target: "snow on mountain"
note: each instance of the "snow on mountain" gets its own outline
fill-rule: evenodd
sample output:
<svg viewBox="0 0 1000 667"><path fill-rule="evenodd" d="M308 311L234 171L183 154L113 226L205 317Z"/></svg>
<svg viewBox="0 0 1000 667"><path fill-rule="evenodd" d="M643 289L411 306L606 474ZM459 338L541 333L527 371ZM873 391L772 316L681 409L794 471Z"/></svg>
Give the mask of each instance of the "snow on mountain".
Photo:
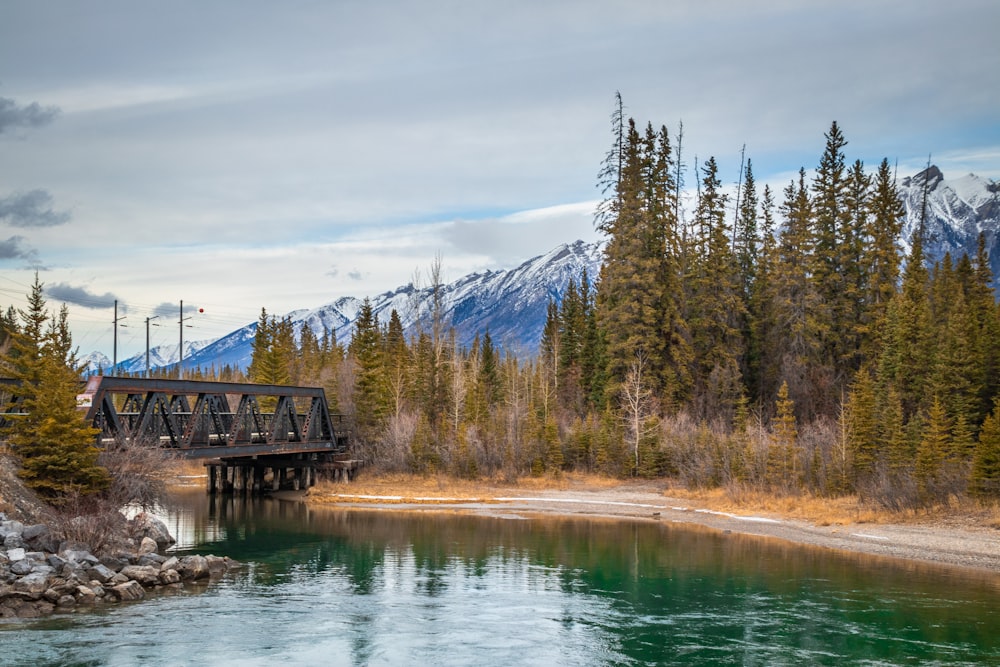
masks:
<svg viewBox="0 0 1000 667"><path fill-rule="evenodd" d="M440 295L444 325L456 327L458 345L468 346L476 335L488 331L496 344L521 356L534 354L538 348L550 298L558 301L570 279L578 280L585 268L592 281L598 276L604 244L578 241L560 246L513 269L470 274L441 287ZM950 252L956 262L965 251L974 256L979 232L985 232L993 274L1000 277L1000 184L971 174L948 181L937 167L933 166L917 174L900 180L899 190L907 212L900 243L907 252L914 229L920 222L926 184L925 252L931 264ZM250 364L256 321L217 340L185 343L185 367L220 368L227 366L244 369ZM392 310L396 310L409 336L420 330L429 331L433 289L409 284L369 299L380 323L388 323ZM288 312L298 334L305 322L320 337L326 328L343 344L349 343L363 299L345 296L314 309ZM178 362L177 346L161 346L150 351L150 366L168 366ZM106 370L112 365L105 356L95 352L82 359L93 372L98 366ZM146 369L144 353L119 363L122 370L136 372Z"/></svg>
<svg viewBox="0 0 1000 667"><path fill-rule="evenodd" d="M149 353L149 365L151 369L171 366L179 361L179 345L162 345L150 348ZM80 359L84 374L94 374L100 372L111 374L113 364L111 359L99 352L93 352ZM118 362L116 373L143 373L146 369L146 354L143 352ZM185 367L188 367L188 360L207 347L214 344L210 339L201 341L184 341L184 348Z"/></svg>
<svg viewBox="0 0 1000 667"><path fill-rule="evenodd" d="M476 336L488 330L495 344L519 354L532 354L538 349L549 299L559 300L570 279L579 280L584 268L592 280L597 276L603 252L603 244L578 242L561 245L545 255L533 258L513 269L470 274L440 288L441 309L445 326L455 326L458 345L468 346ZM370 303L381 324L388 323L392 310L397 312L408 336L422 329L429 332L433 287L418 288L410 284L370 298ZM349 342L363 298L344 297L314 309L288 313L298 334L304 322L319 336L329 329L343 345ZM254 322L204 347L185 361L184 365L221 368L228 365L245 369L250 364L252 342L258 325Z"/></svg>
<svg viewBox="0 0 1000 667"><path fill-rule="evenodd" d="M914 231L919 225L923 216L925 186L927 191L924 227L924 244L929 263L933 264L950 252L954 262L965 253L975 257L979 233L984 232L993 276L1000 276L1000 191L1000 184L971 174L955 179L946 179L938 167L932 165L914 176L902 179L899 188L906 210L906 220L903 228L901 242L908 251Z"/></svg>

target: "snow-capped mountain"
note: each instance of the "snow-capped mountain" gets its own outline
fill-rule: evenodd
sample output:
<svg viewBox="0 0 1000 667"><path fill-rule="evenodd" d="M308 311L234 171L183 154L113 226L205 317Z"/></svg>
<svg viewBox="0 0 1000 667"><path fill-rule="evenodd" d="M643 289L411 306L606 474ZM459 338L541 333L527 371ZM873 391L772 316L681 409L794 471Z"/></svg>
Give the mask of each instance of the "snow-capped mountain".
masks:
<svg viewBox="0 0 1000 667"><path fill-rule="evenodd" d="M149 353L149 365L151 369L174 365L179 361L179 345L163 345L150 348ZM101 372L110 372L114 362L101 352L92 352L78 360L85 375ZM146 356L144 352L118 362L117 372L124 373L140 373L146 371ZM184 341L184 350L185 366L187 366L187 360L213 342L211 339L202 341Z"/></svg>
<svg viewBox="0 0 1000 667"><path fill-rule="evenodd" d="M907 212L901 240L907 251L915 229L919 226L922 216L925 185L927 192L924 231L925 252L931 265L949 252L955 262L965 253L975 257L980 232L984 233L993 276L1000 276L1000 183L971 174L955 179L946 179L939 168L933 165L914 176L902 179L898 187Z"/></svg>
<svg viewBox="0 0 1000 667"><path fill-rule="evenodd" d="M513 269L470 274L440 288L441 308L444 326L455 326L458 345L468 346L478 334L488 330L495 344L519 354L532 354L537 350L550 298L558 300L571 279L578 281L585 268L592 281L597 276L602 256L602 243L575 242L558 247L546 254L529 260ZM185 368L222 369L226 366L245 369L250 363L257 323L253 322L213 342L185 344ZM434 288L409 284L370 298L371 305L381 324L388 323L392 310L397 312L408 336L421 329L429 331ZM350 340L357 315L363 303L363 298L345 297L314 309L294 311L285 315L291 319L298 335L304 322L320 337L326 328L344 345ZM153 368L177 363L176 345L157 348L156 359L151 349L150 363ZM137 372L145 369L145 354L140 354L118 364L123 371ZM112 365L105 359L104 370Z"/></svg>
<svg viewBox="0 0 1000 667"><path fill-rule="evenodd" d="M559 300L570 279L578 280L585 268L592 280L598 276L604 244L578 241L560 246L513 269L470 274L441 287L440 294L444 326L455 326L458 345L468 346L476 335L488 331L496 344L521 356L534 354L538 348L549 299ZM965 251L974 256L980 231L985 233L993 274L1000 277L1000 184L971 174L948 181L937 167L933 166L913 176L901 179L899 189L907 214L900 241L906 251L914 229L920 222L926 184L925 252L931 264L950 252L956 261ZM185 342L185 368L220 369L227 366L244 369L250 364L252 344L257 325L255 321L215 341ZM429 329L433 289L409 284L369 299L380 322L386 323L395 308L408 334ZM343 344L349 342L363 298L345 297L311 310L299 310L287 314L298 332L305 322L319 336L327 328ZM151 367L171 366L178 361L177 345L154 348L150 352ZM144 353L119 363L123 371L138 372L145 369ZM104 355L93 353L84 358L93 372L99 366L107 371L111 364Z"/></svg>

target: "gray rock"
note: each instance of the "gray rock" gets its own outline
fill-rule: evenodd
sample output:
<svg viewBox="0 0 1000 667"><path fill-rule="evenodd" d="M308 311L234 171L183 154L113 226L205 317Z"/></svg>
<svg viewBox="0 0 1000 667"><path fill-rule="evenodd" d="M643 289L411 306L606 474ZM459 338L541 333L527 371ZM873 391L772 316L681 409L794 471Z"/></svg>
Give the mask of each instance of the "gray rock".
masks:
<svg viewBox="0 0 1000 667"><path fill-rule="evenodd" d="M47 525L41 524L34 524L23 528L21 532L22 537L27 543L40 537L48 535L50 531Z"/></svg>
<svg viewBox="0 0 1000 667"><path fill-rule="evenodd" d="M139 555L146 555L154 553L158 550L158 543L150 537L144 535L141 539L138 551Z"/></svg>
<svg viewBox="0 0 1000 667"><path fill-rule="evenodd" d="M46 560L47 564L54 568L56 570L60 570L68 563L64 559L53 553L47 556Z"/></svg>
<svg viewBox="0 0 1000 667"><path fill-rule="evenodd" d="M143 537L148 537L154 540L161 549L177 542L170 534L166 524L154 516L144 512L142 512L131 520L130 532L134 538L139 539Z"/></svg>
<svg viewBox="0 0 1000 667"><path fill-rule="evenodd" d="M48 577L40 573L30 573L14 582L12 588L14 592L22 594L27 599L36 600L40 599L42 595L48 588Z"/></svg>
<svg viewBox="0 0 1000 667"><path fill-rule="evenodd" d="M3 540L4 547L8 549L17 548L26 546L20 534L18 533L10 533Z"/></svg>
<svg viewBox="0 0 1000 667"><path fill-rule="evenodd" d="M175 556L171 556L161 563L160 569L162 571L170 569L176 569L179 563L179 559Z"/></svg>
<svg viewBox="0 0 1000 667"><path fill-rule="evenodd" d="M145 586L151 586L159 583L159 567L136 565L129 565L122 569L121 575L136 581Z"/></svg>
<svg viewBox="0 0 1000 667"><path fill-rule="evenodd" d="M14 562L10 567L11 573L21 576L27 575L31 573L33 568L32 563L26 559L22 559Z"/></svg>
<svg viewBox="0 0 1000 667"><path fill-rule="evenodd" d="M50 566L44 561L31 560L32 566L32 571L37 572L45 573L49 576L56 576L56 570Z"/></svg>
<svg viewBox="0 0 1000 667"><path fill-rule="evenodd" d="M7 556L10 561L13 562L22 560L26 558L26 553L25 548L20 548L7 549Z"/></svg>
<svg viewBox="0 0 1000 667"><path fill-rule="evenodd" d="M24 531L24 526L21 522L14 520L5 520L0 523L0 536L5 538L9 535L14 534L20 535Z"/></svg>
<svg viewBox="0 0 1000 667"><path fill-rule="evenodd" d="M116 556L105 556L100 559L100 563L112 570L116 572L120 571L124 567L129 564L129 560L126 558L120 558Z"/></svg>
<svg viewBox="0 0 1000 667"><path fill-rule="evenodd" d="M161 569L162 564L167 560L167 558L157 553L148 553L139 558L136 564L141 565L150 565Z"/></svg>
<svg viewBox="0 0 1000 667"><path fill-rule="evenodd" d="M91 604L97 601L97 595L93 589L84 585L77 586L75 595L78 602L85 604Z"/></svg>
<svg viewBox="0 0 1000 667"><path fill-rule="evenodd" d="M175 569L164 569L159 574L159 579L162 584L168 585L177 583L181 581L181 576Z"/></svg>
<svg viewBox="0 0 1000 667"><path fill-rule="evenodd" d="M210 572L207 561L204 556L196 555L191 555L181 559L177 568L178 572L184 580L195 580L210 577Z"/></svg>
<svg viewBox="0 0 1000 667"><path fill-rule="evenodd" d="M225 573L228 568L227 563L225 558L212 555L207 555L205 558L211 576L219 576Z"/></svg>
<svg viewBox="0 0 1000 667"><path fill-rule="evenodd" d="M130 581L112 587L111 594L117 599L121 601L130 601L141 600L145 596L145 592L142 586L137 581Z"/></svg>
<svg viewBox="0 0 1000 667"><path fill-rule="evenodd" d="M105 565L99 563L86 571L86 575L92 580L96 581L101 584L107 583L115 577L116 573Z"/></svg>
<svg viewBox="0 0 1000 667"><path fill-rule="evenodd" d="M91 553L88 548L82 549L72 548L66 549L61 547L58 553L59 556L70 562L94 565L100 564L100 560Z"/></svg>
<svg viewBox="0 0 1000 667"><path fill-rule="evenodd" d="M113 574L114 575L109 583L116 585L129 582L129 578L124 575L120 573Z"/></svg>

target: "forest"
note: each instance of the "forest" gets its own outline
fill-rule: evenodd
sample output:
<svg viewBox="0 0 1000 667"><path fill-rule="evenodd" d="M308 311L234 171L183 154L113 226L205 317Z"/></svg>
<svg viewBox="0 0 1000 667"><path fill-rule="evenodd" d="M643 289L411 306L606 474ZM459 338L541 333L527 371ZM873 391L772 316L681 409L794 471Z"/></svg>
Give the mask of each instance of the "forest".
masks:
<svg viewBox="0 0 1000 667"><path fill-rule="evenodd" d="M714 157L697 166L696 200L690 215L683 211L682 135L622 117L620 101L612 120L613 142L598 175L604 196L595 221L607 239L601 273L569 282L559 303L551 302L538 357L501 356L486 330L470 347L461 348L433 305L416 334L407 338L397 313L380 323L365 302L347 347L305 329L297 345L291 323L260 315L249 379L257 381L321 382L340 410L355 416L359 450L379 470L425 473L444 472L464 477L542 475L574 470L618 476L670 477L690 487L754 488L774 493L856 494L865 502L892 509L926 506L962 496L1000 497L1000 318L983 237L976 257L947 255L929 267L924 255L923 218L904 257L900 237L904 214L893 169L886 158L874 170L845 156L847 141L834 121L811 179L803 167L780 194L756 187L751 159L744 162L734 202L723 190Z"/></svg>
<svg viewBox="0 0 1000 667"><path fill-rule="evenodd" d="M901 235L904 212L888 158L872 169L845 156L847 141L835 121L811 177L803 167L780 194L756 186L751 159L743 161L735 195L725 193L714 157L695 165L695 202L684 202L683 134L624 118L620 97L612 121L612 145L600 167L598 182L603 197L594 221L607 240L599 276L581 275L567 285L560 301L551 301L538 355L527 358L500 352L486 330L470 346L459 346L436 298L413 333L404 331L398 312L381 323L365 300L349 342L261 311L248 370L195 371L190 377L324 387L333 410L353 417L356 456L379 471L511 479L583 471L619 477L669 478L682 485L785 494L856 495L863 502L886 509L920 508L967 497L1000 498L1000 317L983 237L976 256L946 257L930 266L924 256L924 211L904 257ZM37 338L39 313L22 324L11 309L0 320L5 338L29 325ZM429 273L434 295L441 286L439 259Z"/></svg>

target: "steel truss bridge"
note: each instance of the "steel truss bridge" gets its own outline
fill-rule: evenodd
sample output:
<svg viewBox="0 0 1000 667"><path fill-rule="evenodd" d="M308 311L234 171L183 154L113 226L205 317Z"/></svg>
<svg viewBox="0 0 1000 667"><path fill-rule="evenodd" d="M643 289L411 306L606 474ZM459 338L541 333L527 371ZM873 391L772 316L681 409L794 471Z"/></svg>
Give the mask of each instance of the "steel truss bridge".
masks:
<svg viewBox="0 0 1000 667"><path fill-rule="evenodd" d="M209 491L253 491L265 489L265 478L269 472L271 488L300 488L314 483L316 470L325 469L346 479L359 463L349 458L351 432L343 416L330 413L323 388L180 380L96 376L89 378L82 393L77 396L78 409L86 411L86 419L100 430L97 446L106 450L140 445L160 447L187 459L205 459L210 471ZM6 381L1 389L8 396L3 417L10 419L19 412L16 385Z"/></svg>

